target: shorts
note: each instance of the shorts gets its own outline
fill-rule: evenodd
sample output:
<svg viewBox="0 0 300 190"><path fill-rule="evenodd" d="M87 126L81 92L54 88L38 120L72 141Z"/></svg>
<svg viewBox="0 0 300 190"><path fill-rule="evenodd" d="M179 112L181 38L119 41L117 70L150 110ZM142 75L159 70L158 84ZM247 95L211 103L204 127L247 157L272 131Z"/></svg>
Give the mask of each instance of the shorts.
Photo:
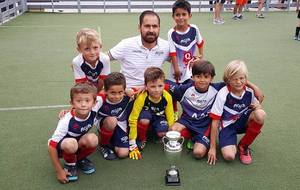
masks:
<svg viewBox="0 0 300 190"><path fill-rule="evenodd" d="M150 125L152 128L156 133L161 132L167 132L169 128L168 123L165 117L161 116L157 116L153 114L149 111L147 111L143 109L140 114L139 119L145 119L150 120Z"/></svg>
<svg viewBox="0 0 300 190"><path fill-rule="evenodd" d="M237 145L237 134L242 134L246 132L247 127L247 123L252 110L248 109L250 110L245 111L238 120L234 123L226 127L221 129L219 133L219 144L220 148L222 148L229 145Z"/></svg>
<svg viewBox="0 0 300 190"><path fill-rule="evenodd" d="M115 147L117 147L128 148L129 146L129 142L128 133L126 132L118 126L117 125L114 131L113 135L110 141L111 145Z"/></svg>
<svg viewBox="0 0 300 190"><path fill-rule="evenodd" d="M190 120L186 118L182 117L177 121L177 122L183 125L188 129L191 134L192 138L191 140L194 142L197 142L202 144L207 148L209 148L210 144L210 123L207 124L203 126L203 123L200 123L200 121L194 120Z"/></svg>
<svg viewBox="0 0 300 190"><path fill-rule="evenodd" d="M248 1L249 0L236 0L236 4L239 5L246 5Z"/></svg>
<svg viewBox="0 0 300 190"><path fill-rule="evenodd" d="M62 158L63 157L63 153L61 148L61 144L64 139L67 138L73 138L77 140L78 143L79 139L83 136L81 136L76 138L74 137L65 137L59 141L56 148L58 155L59 158Z"/></svg>

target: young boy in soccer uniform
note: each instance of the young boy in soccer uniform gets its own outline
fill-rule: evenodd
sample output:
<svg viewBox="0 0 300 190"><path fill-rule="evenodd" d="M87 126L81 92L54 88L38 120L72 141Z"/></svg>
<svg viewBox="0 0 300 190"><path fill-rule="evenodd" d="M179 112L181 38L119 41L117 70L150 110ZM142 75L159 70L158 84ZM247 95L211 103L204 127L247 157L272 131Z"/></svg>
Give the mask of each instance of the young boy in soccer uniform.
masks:
<svg viewBox="0 0 300 190"><path fill-rule="evenodd" d="M106 75L110 73L110 60L108 56L101 52L100 52L102 45L100 41L99 34L95 30L87 28L82 28L77 34L76 40L77 44L77 49L79 53L72 61L72 66L74 73L75 83L79 83L88 81L97 87L98 91L101 91L103 87L103 80Z"/></svg>
<svg viewBox="0 0 300 190"><path fill-rule="evenodd" d="M174 113L172 103L172 98L170 94L164 89L165 85L164 83L165 77L164 72L160 68L156 67L150 67L146 69L144 74L145 84L145 89L142 93L138 95L134 103L132 111L129 117L129 140L130 150L129 157L136 160L141 159L141 154L137 145L136 138L140 143L140 149L144 149L147 138L146 134L150 124L152 128L156 133L159 138L163 137L168 130L170 126L172 126L174 122Z"/></svg>
<svg viewBox="0 0 300 190"><path fill-rule="evenodd" d="M170 46L170 54L172 65L170 74L169 79L180 84L184 83L185 81L190 79L192 75L191 69L190 69L192 65L195 61L199 61L203 56L203 47L204 41L201 35L197 26L189 23L189 21L192 15L191 12L191 6L189 2L185 0L178 0L173 4L172 11L172 16L176 24L174 27L169 30L168 35L168 39ZM178 111L177 107L177 103L173 98L174 103L173 104L175 113Z"/></svg>
<svg viewBox="0 0 300 190"><path fill-rule="evenodd" d="M71 102L73 107L72 111L65 114L60 120L54 133L48 142L49 155L53 164L56 174L57 179L62 183L66 183L70 181L74 181L78 180L77 169L78 166L85 174L90 174L95 172L95 169L91 161L86 157L95 151L98 143L98 139L96 135L88 132L96 123L96 112L92 111L92 107L95 105L96 95L97 91L95 87L85 83L77 84L70 90ZM65 160L64 169L63 169L59 161L61 157Z"/></svg>
<svg viewBox="0 0 300 190"><path fill-rule="evenodd" d="M216 141L218 128L220 123L221 127L219 134L219 144L223 158L228 161L234 161L238 146L240 161L244 164L252 164L252 159L249 147L260 133L264 122L266 113L262 109L260 103L256 98L252 89L251 89L246 86L248 75L247 68L243 61L235 60L230 62L225 69L223 79L227 86L223 87L218 93L215 101L212 107L210 115L212 119L211 130L211 136L210 149L208 153L208 164L215 164L216 160ZM237 146L237 134L240 134L245 133Z"/></svg>
<svg viewBox="0 0 300 190"><path fill-rule="evenodd" d="M98 117L100 120L100 127L98 131L99 133L100 145L99 149L103 156L107 160L112 160L118 157L123 158L127 157L129 152L128 129L128 118L130 113L132 109L133 99L126 95L125 94L126 82L125 78L123 74L118 72L113 72L108 75L104 80L104 94L100 94L97 98L98 102L96 108L94 108L98 110Z"/></svg>
<svg viewBox="0 0 300 190"><path fill-rule="evenodd" d="M240 20L244 18L243 17L242 12L244 7L247 3L248 0L236 0L236 3L234 7L233 14L234 15L232 19L236 20Z"/></svg>

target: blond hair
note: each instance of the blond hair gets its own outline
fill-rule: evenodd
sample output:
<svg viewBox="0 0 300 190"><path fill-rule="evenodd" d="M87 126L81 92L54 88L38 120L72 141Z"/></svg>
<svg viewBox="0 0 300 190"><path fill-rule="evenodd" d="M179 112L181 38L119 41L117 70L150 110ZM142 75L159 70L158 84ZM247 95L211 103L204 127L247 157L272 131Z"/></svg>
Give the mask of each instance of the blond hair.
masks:
<svg viewBox="0 0 300 190"><path fill-rule="evenodd" d="M241 74L245 75L246 79L248 78L248 70L246 64L245 65L244 61L238 60L233 60L227 65L224 71L223 79L225 83L228 83L231 78L235 75L237 74Z"/></svg>
<svg viewBox="0 0 300 190"><path fill-rule="evenodd" d="M87 28L83 28L77 33L76 38L77 47L80 47L80 45L89 45L93 42L96 42L100 44L101 46L101 40L97 31L93 29Z"/></svg>

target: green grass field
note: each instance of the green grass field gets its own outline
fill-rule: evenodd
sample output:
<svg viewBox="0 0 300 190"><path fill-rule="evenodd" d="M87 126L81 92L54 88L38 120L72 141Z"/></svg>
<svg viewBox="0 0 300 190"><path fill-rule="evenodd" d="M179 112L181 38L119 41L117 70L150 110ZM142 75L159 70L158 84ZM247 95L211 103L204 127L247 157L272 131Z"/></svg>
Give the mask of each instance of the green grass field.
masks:
<svg viewBox="0 0 300 190"><path fill-rule="evenodd" d="M264 108L268 116L262 133L252 146L254 162L251 166L244 166L237 160L231 163L224 162L219 153L217 165L213 166L206 165L206 159L196 160L184 150L178 164L181 174L182 185L178 187L165 187L164 182L164 173L169 164L163 152L162 145L148 143L143 155L143 160L135 161L128 159L112 161L107 161L101 158L98 152L89 157L94 161L97 168L96 174L89 176L80 173L79 182L63 185L57 182L47 151L47 141L52 134L58 122L57 114L60 109L43 109L6 111L1 108L58 105L69 104L69 90L73 83L73 75L70 65L72 58L76 55L75 42L76 32L83 27L101 28L102 40L104 44L104 51L107 51L124 38L138 34L137 26L138 22L138 14L55 14L27 13L5 24L0 27L0 141L0 188L13 190L22 189L114 189L244 189L300 189L300 149L299 110L300 42L292 40L296 23L296 12L271 12L266 14L267 18L259 20L255 18L255 12L246 12L244 21L233 21L229 13L224 14L226 22L223 26L212 25L212 13L194 13L191 22L197 25L206 41L205 48L205 58L213 63L218 71L215 81L221 80L224 67L230 61L234 59L241 59L245 61L248 67L251 81L258 85L263 91L265 95ZM166 39L168 29L173 25L171 15L160 13L161 19L161 37ZM117 62L112 62L112 71L118 71L120 67ZM169 63L164 63L164 70L168 73Z"/></svg>

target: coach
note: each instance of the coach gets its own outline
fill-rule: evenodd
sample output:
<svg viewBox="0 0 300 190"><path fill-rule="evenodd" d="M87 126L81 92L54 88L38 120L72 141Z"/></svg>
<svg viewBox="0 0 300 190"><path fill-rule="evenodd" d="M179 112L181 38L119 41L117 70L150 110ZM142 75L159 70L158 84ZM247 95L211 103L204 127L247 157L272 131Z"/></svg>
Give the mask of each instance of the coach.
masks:
<svg viewBox="0 0 300 190"><path fill-rule="evenodd" d="M144 86L144 72L148 67L152 66L161 67L164 62L169 59L169 45L167 41L159 38L160 26L160 19L157 13L148 10L143 12L142 12L139 18L139 27L140 35L132 37L125 39L120 42L108 52L108 54L111 60L118 60L121 65L121 72L125 75L126 79L127 87L140 87Z"/></svg>

